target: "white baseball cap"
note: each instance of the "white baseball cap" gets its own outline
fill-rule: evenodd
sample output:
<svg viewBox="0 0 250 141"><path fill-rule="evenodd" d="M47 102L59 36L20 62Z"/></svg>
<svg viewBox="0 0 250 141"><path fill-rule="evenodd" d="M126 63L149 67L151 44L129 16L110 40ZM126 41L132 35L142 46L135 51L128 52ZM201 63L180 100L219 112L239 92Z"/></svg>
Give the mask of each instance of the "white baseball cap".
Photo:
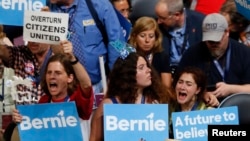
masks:
<svg viewBox="0 0 250 141"><path fill-rule="evenodd" d="M213 41L217 42L221 40L225 31L228 27L228 23L224 16L218 13L213 13L209 14L204 18L202 27L203 33L202 41Z"/></svg>

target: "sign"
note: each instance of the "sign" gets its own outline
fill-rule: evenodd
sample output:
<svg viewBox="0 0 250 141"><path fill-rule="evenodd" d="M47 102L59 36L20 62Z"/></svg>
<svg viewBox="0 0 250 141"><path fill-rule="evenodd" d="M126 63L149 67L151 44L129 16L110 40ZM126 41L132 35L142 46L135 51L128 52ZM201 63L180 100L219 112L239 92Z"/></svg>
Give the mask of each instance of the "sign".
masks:
<svg viewBox="0 0 250 141"><path fill-rule="evenodd" d="M236 7L238 12L242 14L244 16L249 20L250 20L250 0L235 0Z"/></svg>
<svg viewBox="0 0 250 141"><path fill-rule="evenodd" d="M104 140L107 141L163 141L169 138L168 110L168 104L104 104Z"/></svg>
<svg viewBox="0 0 250 141"><path fill-rule="evenodd" d="M22 121L19 125L18 123L18 128L20 136L21 141L29 141L27 140L34 141L82 141L83 139L81 131L80 123L78 114L77 113L75 102L63 102L61 103L49 103L45 104L23 105L17 105L17 109L18 109L22 116Z"/></svg>
<svg viewBox="0 0 250 141"><path fill-rule="evenodd" d="M13 80L10 80L6 82L6 87L10 87L11 89L11 96L13 100L16 104L27 103L37 102L38 101L37 98L33 97L32 98L32 94L28 89L32 88L32 83L31 79L27 78L23 79L24 78L20 77L13 75ZM19 89L16 87L19 86Z"/></svg>
<svg viewBox="0 0 250 141"><path fill-rule="evenodd" d="M229 125L237 125L239 124L238 113L238 108L235 106L231 107L229 107L213 109L202 110L183 112L176 112L172 113L173 130L174 134L174 138L183 141L207 141L208 135L208 125L222 124Z"/></svg>
<svg viewBox="0 0 250 141"><path fill-rule="evenodd" d="M68 23L69 15L66 13L61 13L43 12L25 11L24 29L23 33L24 41L29 41L42 43L55 44L59 44L59 41L64 40L66 40L68 28Z"/></svg>
<svg viewBox="0 0 250 141"><path fill-rule="evenodd" d="M9 25L19 26L23 26L24 12L24 11L28 10L33 11L40 11L40 9L46 5L46 0L0 0L0 24Z"/></svg>

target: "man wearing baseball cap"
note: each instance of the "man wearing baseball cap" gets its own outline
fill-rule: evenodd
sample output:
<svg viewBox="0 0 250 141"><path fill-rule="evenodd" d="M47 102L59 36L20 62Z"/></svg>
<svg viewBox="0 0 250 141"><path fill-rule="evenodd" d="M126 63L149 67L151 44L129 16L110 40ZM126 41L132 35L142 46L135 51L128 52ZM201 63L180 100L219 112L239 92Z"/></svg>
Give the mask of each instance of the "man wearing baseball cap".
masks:
<svg viewBox="0 0 250 141"><path fill-rule="evenodd" d="M180 62L178 70L179 70L187 66L195 66L201 68L207 75L208 92L206 94L205 101L209 104L213 106L217 106L224 98L232 94L237 93L250 93L250 48L249 48L235 40L229 38L229 33L228 24L224 16L217 13L208 14L204 19L202 27L203 33L201 42L189 48L183 56ZM214 98L217 97L218 101Z"/></svg>

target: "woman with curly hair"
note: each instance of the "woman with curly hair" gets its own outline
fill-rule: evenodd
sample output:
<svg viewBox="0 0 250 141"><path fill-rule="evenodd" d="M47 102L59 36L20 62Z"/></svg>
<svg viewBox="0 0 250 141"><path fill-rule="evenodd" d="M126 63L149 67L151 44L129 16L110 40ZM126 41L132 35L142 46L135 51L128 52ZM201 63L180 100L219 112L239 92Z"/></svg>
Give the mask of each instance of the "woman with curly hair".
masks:
<svg viewBox="0 0 250 141"><path fill-rule="evenodd" d="M145 57L134 52L132 52L125 57L121 57L117 59L111 72L109 76L108 86L107 91L103 100L100 105L95 112L92 119L91 130L90 141L104 141L103 128L103 105L106 104L151 104L164 103L168 103L172 101L171 93L162 84L158 76L153 70Z"/></svg>

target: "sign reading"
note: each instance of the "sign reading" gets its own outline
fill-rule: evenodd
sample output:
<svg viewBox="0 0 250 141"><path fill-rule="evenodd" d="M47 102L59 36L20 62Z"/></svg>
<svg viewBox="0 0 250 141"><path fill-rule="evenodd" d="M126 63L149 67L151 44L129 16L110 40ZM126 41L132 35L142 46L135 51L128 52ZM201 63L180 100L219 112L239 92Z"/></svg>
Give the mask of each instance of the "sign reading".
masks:
<svg viewBox="0 0 250 141"><path fill-rule="evenodd" d="M172 113L172 120L173 124L174 138L183 141L207 141L208 135L208 125L218 124L222 124L229 125L227 124L235 125L239 124L238 114L238 110L236 106L232 106L234 107L229 107L213 109L203 110L192 111L184 112L176 112Z"/></svg>
<svg viewBox="0 0 250 141"><path fill-rule="evenodd" d="M24 29L23 33L24 41L29 41L42 43L55 44L59 44L60 39L61 40L66 40L67 35L68 23L69 15L65 13L61 13L43 12L25 11Z"/></svg>
<svg viewBox="0 0 250 141"><path fill-rule="evenodd" d="M79 141L83 140L79 119L76 108L75 103L76 102L64 102L60 103L49 103L45 104L23 105L17 105L17 108L22 115L23 120L22 121L18 126L19 133L20 135L20 139L24 141L28 140L45 141L70 141L72 140Z"/></svg>
<svg viewBox="0 0 250 141"><path fill-rule="evenodd" d="M168 131L169 127L168 122L168 104L104 104L104 129L105 141L127 141L128 139L132 141L139 141L143 140L150 141L150 140L161 141L167 140L169 135Z"/></svg>

